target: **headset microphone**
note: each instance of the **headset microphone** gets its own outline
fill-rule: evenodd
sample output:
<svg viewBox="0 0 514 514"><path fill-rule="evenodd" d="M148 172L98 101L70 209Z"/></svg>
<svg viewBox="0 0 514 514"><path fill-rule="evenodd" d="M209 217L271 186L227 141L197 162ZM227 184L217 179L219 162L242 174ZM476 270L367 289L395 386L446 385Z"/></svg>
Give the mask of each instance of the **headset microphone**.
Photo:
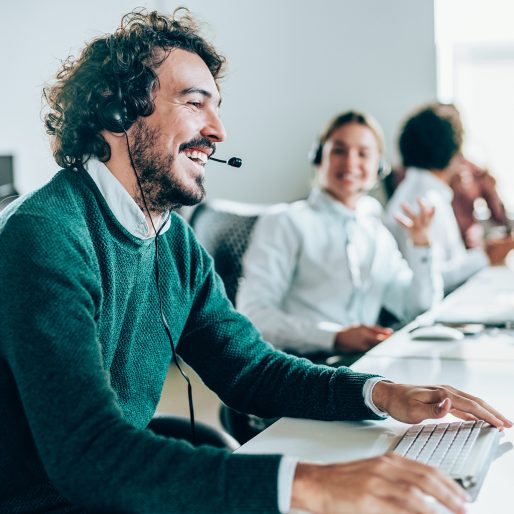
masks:
<svg viewBox="0 0 514 514"><path fill-rule="evenodd" d="M212 157L209 157L209 159L218 162L222 163L226 163L228 165L238 168L242 166L242 159L237 157L232 157L227 160L224 160Z"/></svg>

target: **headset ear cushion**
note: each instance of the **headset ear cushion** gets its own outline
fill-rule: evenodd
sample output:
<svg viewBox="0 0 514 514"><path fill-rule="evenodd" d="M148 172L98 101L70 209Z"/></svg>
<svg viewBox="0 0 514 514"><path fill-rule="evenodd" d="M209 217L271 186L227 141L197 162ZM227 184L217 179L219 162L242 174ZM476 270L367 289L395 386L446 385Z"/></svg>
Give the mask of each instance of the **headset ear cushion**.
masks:
<svg viewBox="0 0 514 514"><path fill-rule="evenodd" d="M389 175L391 171L391 168L387 161L383 158L380 158L378 170L378 177L379 179L383 179Z"/></svg>
<svg viewBox="0 0 514 514"><path fill-rule="evenodd" d="M98 110L98 119L102 127L107 130L114 133L122 133L129 129L135 120L130 116L124 103L116 97L109 97L104 103L99 105Z"/></svg>

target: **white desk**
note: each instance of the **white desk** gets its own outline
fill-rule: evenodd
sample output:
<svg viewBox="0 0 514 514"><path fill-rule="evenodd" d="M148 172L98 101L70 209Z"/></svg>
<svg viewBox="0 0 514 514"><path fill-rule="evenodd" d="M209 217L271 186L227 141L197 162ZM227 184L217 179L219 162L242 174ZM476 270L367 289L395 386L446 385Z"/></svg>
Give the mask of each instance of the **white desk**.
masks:
<svg viewBox="0 0 514 514"><path fill-rule="evenodd" d="M404 329L351 366L357 371L377 373L397 382L421 384L436 384L447 383L481 397L492 404L510 419L514 419L514 338L510 332L505 338L500 334L496 336L484 335L472 341L430 343L410 341ZM379 455L393 448L408 425L390 419L382 422L324 422L283 418L237 450L243 453L279 453L295 456L305 461L318 462L341 462ZM502 436L495 461L491 465L477 500L468 506L468 512L486 514L494 512L510 512L513 495L510 491L514 483L514 429L510 429ZM498 268L477 276L477 281L473 287L485 287L480 296L492 293L491 289L504 286L508 278L514 290L514 273ZM453 295L464 294L459 290Z"/></svg>
<svg viewBox="0 0 514 514"><path fill-rule="evenodd" d="M509 321L514 322L514 270L505 266L485 268L475 275L466 283L446 298L439 307L435 310L434 317L444 322L450 321L478 321L500 322Z"/></svg>
<svg viewBox="0 0 514 514"><path fill-rule="evenodd" d="M328 463L347 461L379 455L393 448L408 425L390 419L382 422L325 422L283 418L237 450L243 453L280 453L298 457L304 461ZM514 367L512 362L443 361L438 359L428 360L414 359L376 358L352 366L359 371L380 373L396 381L419 382L419 378L423 377L422 383L449 383L472 393L479 393L484 399L491 400L507 417L514 418ZM514 429L506 431L500 442L496 459L491 465L476 501L468 506L468 513L490 514L494 512L511 512L510 508L505 506L512 502L512 489L514 482Z"/></svg>
<svg viewBox="0 0 514 514"><path fill-rule="evenodd" d="M370 359L388 357L399 359L403 358L418 359L433 359L438 358L444 360L474 360L482 362L510 361L514 372L514 330L494 329L485 329L483 333L472 336L465 336L463 340L453 341L441 341L435 342L423 340L412 340L408 330L401 330L374 348L366 354L365 358Z"/></svg>
<svg viewBox="0 0 514 514"><path fill-rule="evenodd" d="M482 270L464 285L450 295L432 312L424 314L408 326L397 332L387 340L374 348L366 354L366 358L384 357L407 358L437 358L453 360L504 361L514 362L514 330L486 328L480 335L468 336L459 341L442 341L436 342L412 340L408 331L416 325L432 324L435 319L455 319L461 315L466 321L475 322L490 316L498 321L514 320L514 271L506 267L494 267Z"/></svg>

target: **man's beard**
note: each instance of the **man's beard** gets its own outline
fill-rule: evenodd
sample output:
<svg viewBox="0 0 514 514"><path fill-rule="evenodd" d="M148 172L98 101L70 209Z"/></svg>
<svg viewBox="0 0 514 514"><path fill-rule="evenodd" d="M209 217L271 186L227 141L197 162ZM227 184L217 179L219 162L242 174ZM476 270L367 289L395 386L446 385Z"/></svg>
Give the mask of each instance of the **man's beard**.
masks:
<svg viewBox="0 0 514 514"><path fill-rule="evenodd" d="M188 187L179 181L173 170L173 155L160 155L155 145L159 140L159 130L150 128L143 119L139 119L134 126L133 141L131 149L136 172L144 195L144 202L139 187L135 188L135 198L136 202L142 210L146 211L145 205L153 213L161 213L187 205L194 205L200 202L205 196L204 180L202 175L196 178L196 186Z"/></svg>

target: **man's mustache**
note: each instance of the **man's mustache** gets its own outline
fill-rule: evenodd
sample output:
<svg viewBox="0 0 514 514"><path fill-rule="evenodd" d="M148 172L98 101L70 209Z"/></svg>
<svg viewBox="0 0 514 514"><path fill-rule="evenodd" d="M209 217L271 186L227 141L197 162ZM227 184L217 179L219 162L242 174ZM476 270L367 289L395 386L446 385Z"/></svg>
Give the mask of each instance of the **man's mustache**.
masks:
<svg viewBox="0 0 514 514"><path fill-rule="evenodd" d="M183 143L179 147L179 152L192 148L204 148L208 149L212 151L210 155L212 155L215 153L216 147L212 141L207 138L200 137L190 140L189 142Z"/></svg>

